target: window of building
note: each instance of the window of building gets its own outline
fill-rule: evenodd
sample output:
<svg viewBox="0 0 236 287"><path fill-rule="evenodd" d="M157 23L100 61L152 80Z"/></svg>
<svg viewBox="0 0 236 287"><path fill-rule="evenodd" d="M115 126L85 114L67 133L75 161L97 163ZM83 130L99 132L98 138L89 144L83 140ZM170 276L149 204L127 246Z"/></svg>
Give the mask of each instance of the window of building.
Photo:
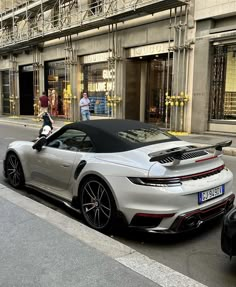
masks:
<svg viewBox="0 0 236 287"><path fill-rule="evenodd" d="M172 62L172 57L168 62L168 58L167 54L163 54L156 58L150 58L148 62L147 80L146 103L146 121L151 122L157 122L161 126L165 123L166 113L166 104L165 106L166 98L166 91L170 94L171 86ZM167 89L168 65L169 67L169 86L167 91Z"/></svg>
<svg viewBox="0 0 236 287"><path fill-rule="evenodd" d="M109 114L109 106L106 95L110 92L112 88L112 79L115 76L109 70L108 72L108 67L107 63L97 63L95 64L88 64L82 65L81 84L82 90L87 91L90 102L90 110L91 114L98 115L103 115L105 116Z"/></svg>
<svg viewBox="0 0 236 287"><path fill-rule="evenodd" d="M68 118L70 117L70 96L68 93L68 83L66 82L65 65L64 61L60 61L47 62L45 65L45 78L46 92L47 92L50 103L49 112L50 112L52 116L56 116L60 117L60 116Z"/></svg>
<svg viewBox="0 0 236 287"><path fill-rule="evenodd" d="M236 46L220 46L214 46L214 50L212 68L211 82L210 103L209 116L210 120L219 119L219 120L236 119L236 84L235 80L236 76Z"/></svg>
<svg viewBox="0 0 236 287"><path fill-rule="evenodd" d="M2 96L3 94L2 100L3 114L9 114L10 112L10 84L9 71L3 71L2 74Z"/></svg>

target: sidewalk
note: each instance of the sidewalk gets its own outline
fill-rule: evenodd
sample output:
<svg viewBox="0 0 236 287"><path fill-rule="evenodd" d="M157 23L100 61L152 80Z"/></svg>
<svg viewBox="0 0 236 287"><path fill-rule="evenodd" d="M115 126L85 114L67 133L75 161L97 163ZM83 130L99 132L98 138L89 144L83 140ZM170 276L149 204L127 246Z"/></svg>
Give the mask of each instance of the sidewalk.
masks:
<svg viewBox="0 0 236 287"><path fill-rule="evenodd" d="M214 134L212 133L207 132L203 134L178 134L177 132L176 136L181 139L198 145L199 146L209 145L228 140L232 140L232 145L223 149L224 150L224 154L227 155L236 156L236 134L222 133L216 133ZM41 128L42 122L36 121L34 117L30 116L11 117L7 116L0 116L0 122L10 123L11 124L28 126L38 128L39 130L40 126ZM54 125L53 125L55 129L60 127L70 122L63 119L56 119ZM92 116L91 119L101 119L101 117Z"/></svg>
<svg viewBox="0 0 236 287"><path fill-rule="evenodd" d="M204 287L204 285L153 260L143 255L123 244L118 242L113 239L87 227L79 222L53 210L0 184L0 240L1 244L0 255L0 286L37 287L134 287Z"/></svg>

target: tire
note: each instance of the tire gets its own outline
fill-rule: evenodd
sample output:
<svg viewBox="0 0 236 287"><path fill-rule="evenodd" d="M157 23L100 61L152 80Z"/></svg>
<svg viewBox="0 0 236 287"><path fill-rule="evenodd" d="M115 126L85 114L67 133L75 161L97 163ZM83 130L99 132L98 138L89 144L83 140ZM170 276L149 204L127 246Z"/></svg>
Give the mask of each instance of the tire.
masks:
<svg viewBox="0 0 236 287"><path fill-rule="evenodd" d="M105 232L110 231L115 218L116 212L116 207L115 202L110 190L103 180L97 177L91 176L84 181L79 192L79 203L81 212L84 219L87 225L98 231Z"/></svg>
<svg viewBox="0 0 236 287"><path fill-rule="evenodd" d="M22 166L18 157L15 153L9 153L6 160L6 174L9 182L11 186L12 186L15 188L20 188L24 185L25 181L24 175L23 171Z"/></svg>

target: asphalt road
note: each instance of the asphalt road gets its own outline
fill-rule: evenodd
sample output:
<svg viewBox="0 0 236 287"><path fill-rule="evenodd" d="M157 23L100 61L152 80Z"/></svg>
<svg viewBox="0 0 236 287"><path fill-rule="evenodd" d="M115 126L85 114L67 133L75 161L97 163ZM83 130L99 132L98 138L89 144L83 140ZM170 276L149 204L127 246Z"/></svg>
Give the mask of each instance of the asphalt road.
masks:
<svg viewBox="0 0 236 287"><path fill-rule="evenodd" d="M221 251L220 244L220 236L222 220L216 220L196 232L178 236L165 236L144 234L120 229L111 236L115 239L131 247L153 259L210 287L236 287L236 257L230 262L229 258ZM14 140L31 140L37 136L39 130L28 127L1 124L0 129L0 163L2 162L8 143ZM52 208L69 216L76 217L80 220L79 216L70 212L60 204L40 195L32 190L26 190L16 191L24 196L28 196ZM224 156L225 163L233 172L236 176L236 157ZM0 166L0 182L8 186L2 174L2 163ZM236 186L234 190L236 195Z"/></svg>

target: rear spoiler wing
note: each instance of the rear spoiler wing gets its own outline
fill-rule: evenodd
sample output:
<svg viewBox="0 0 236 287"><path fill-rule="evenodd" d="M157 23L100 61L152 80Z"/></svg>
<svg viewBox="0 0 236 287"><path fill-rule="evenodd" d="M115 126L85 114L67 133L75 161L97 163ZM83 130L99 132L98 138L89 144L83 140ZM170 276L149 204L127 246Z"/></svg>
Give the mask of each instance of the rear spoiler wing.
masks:
<svg viewBox="0 0 236 287"><path fill-rule="evenodd" d="M152 162L162 160L168 157L173 157L175 160L180 161L183 155L187 155L186 154L195 152L203 150L211 149L215 149L215 154L216 156L222 153L222 151L223 147L227 147L231 145L232 144L232 140L228 140L228 141L221 142L216 144L198 148L191 148L181 147L177 149L174 149L163 151L151 153L149 154L150 158L150 160L148 161Z"/></svg>

